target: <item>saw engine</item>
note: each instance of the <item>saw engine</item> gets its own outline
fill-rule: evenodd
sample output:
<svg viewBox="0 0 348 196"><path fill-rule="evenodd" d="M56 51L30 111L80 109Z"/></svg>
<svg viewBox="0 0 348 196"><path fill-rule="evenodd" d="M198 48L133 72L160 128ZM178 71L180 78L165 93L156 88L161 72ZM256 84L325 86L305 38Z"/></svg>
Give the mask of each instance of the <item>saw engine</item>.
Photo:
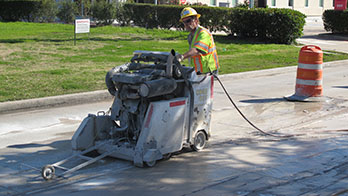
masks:
<svg viewBox="0 0 348 196"><path fill-rule="evenodd" d="M136 51L130 62L111 69L106 75L105 80L109 93L115 97L109 112L100 112L96 115L90 114L83 121L72 138L72 148L76 151L81 151L94 146L99 153L110 152L109 156L133 161L136 166L142 167L144 163L149 166L155 165L156 161L165 158L170 157L171 153L179 151L184 147L190 147L198 151L203 149L210 136L210 125L213 90L213 75L197 75L192 67L183 66L176 60L174 50L170 52Z"/></svg>

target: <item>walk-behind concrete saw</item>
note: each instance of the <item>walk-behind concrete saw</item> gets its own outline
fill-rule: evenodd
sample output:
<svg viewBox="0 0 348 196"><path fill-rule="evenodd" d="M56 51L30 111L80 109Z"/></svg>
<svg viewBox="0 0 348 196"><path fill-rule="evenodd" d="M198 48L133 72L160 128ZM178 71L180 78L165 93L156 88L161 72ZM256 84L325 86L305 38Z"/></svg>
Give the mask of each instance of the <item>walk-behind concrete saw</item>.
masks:
<svg viewBox="0 0 348 196"><path fill-rule="evenodd" d="M185 147L190 147L197 151L203 149L210 136L210 127L212 104L214 76L209 74L199 76L192 67L182 66L175 57L175 50L169 52L135 51L130 63L123 64L112 69L107 73L105 80L109 92L115 97L109 112L100 112L96 115L90 114L83 120L72 138L72 148L76 153L70 157L55 164L45 166L42 170L42 176L46 179L52 178L56 168L66 170L62 175L75 171L104 157L109 156L132 161L136 166L143 167L144 163L151 167L155 165L157 160L169 158L171 153L180 151ZM71 169L63 168L61 164L77 156L88 161ZM95 150L101 155L94 158L86 158L84 154Z"/></svg>

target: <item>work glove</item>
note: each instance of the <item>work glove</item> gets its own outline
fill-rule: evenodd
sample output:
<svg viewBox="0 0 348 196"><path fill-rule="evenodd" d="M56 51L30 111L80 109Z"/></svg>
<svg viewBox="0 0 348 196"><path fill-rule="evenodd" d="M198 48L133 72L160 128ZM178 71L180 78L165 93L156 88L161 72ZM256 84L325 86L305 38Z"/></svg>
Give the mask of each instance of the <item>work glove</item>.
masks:
<svg viewBox="0 0 348 196"><path fill-rule="evenodd" d="M176 54L176 59L180 62L182 62L184 60L184 56L181 54Z"/></svg>

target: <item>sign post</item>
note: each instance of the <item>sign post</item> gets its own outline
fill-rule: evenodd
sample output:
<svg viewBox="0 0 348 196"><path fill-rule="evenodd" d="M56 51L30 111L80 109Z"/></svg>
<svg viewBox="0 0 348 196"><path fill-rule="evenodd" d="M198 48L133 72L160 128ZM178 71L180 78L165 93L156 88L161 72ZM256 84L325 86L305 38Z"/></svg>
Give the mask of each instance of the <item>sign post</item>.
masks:
<svg viewBox="0 0 348 196"><path fill-rule="evenodd" d="M76 19L75 22L74 39L74 45L76 45L76 34L81 33L90 33L90 19Z"/></svg>

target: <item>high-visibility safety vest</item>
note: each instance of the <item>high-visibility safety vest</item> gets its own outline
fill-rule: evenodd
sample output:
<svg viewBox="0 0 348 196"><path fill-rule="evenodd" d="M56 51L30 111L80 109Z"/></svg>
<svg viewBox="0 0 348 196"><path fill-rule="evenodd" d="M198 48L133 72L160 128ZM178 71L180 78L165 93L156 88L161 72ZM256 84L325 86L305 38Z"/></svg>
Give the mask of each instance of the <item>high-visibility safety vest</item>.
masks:
<svg viewBox="0 0 348 196"><path fill-rule="evenodd" d="M204 52L204 54L200 53L199 55L194 56L189 59L189 62L190 66L195 66L195 70L196 72L205 73L212 72L218 69L219 68L219 64L218 59L216 48L212 34L206 29L200 26L198 26L195 32L191 43L190 48L195 48Z"/></svg>

